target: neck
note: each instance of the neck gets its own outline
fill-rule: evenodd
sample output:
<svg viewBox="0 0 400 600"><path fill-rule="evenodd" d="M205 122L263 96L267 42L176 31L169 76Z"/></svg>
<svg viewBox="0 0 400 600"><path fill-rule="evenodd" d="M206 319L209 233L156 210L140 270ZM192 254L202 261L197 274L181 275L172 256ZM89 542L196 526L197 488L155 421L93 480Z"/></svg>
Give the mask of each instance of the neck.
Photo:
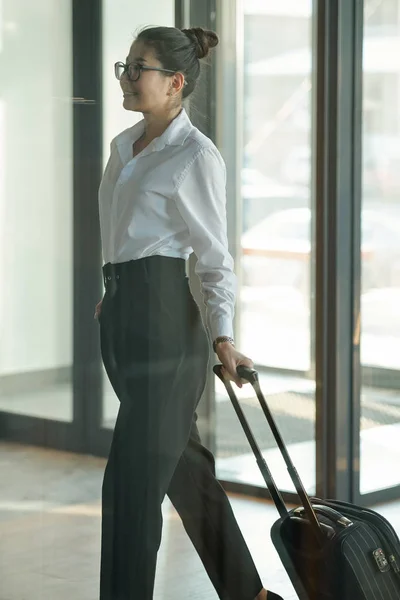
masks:
<svg viewBox="0 0 400 600"><path fill-rule="evenodd" d="M161 136L170 124L178 115L182 111L182 106L177 107L166 112L157 114L153 113L142 113L145 121L145 130L144 139L150 141L155 138Z"/></svg>

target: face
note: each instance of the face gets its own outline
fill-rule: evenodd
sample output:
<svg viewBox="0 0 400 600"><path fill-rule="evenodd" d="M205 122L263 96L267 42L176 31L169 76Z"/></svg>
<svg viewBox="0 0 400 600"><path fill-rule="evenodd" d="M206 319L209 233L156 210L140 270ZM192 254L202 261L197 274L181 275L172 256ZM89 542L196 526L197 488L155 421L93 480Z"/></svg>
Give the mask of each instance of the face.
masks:
<svg viewBox="0 0 400 600"><path fill-rule="evenodd" d="M161 113L168 109L172 104L178 100L184 81L182 73L171 74L155 71L142 70L138 81L131 81L128 77L126 73L121 77L120 84L123 94L123 105L125 109L145 113L156 114ZM135 41L132 45L126 60L126 64L132 63L145 66L162 68L161 64L155 57L152 49L145 46L145 44L139 41Z"/></svg>

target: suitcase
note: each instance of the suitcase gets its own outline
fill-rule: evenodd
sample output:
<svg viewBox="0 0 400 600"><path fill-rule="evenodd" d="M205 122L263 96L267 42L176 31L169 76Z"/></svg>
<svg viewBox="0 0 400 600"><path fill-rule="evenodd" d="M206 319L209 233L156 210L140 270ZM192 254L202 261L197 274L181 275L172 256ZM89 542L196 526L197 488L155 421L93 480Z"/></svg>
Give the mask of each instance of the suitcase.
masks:
<svg viewBox="0 0 400 600"><path fill-rule="evenodd" d="M271 496L281 517L272 525L271 538L300 600L400 600L400 544L398 536L389 522L376 512L356 505L343 502L309 497L295 468L260 388L257 371L244 366L237 366L238 375L252 384L263 411L286 465L301 502L301 506L288 511L271 473L256 441L230 382L224 379L220 364L213 367L214 372L224 384L256 459Z"/></svg>

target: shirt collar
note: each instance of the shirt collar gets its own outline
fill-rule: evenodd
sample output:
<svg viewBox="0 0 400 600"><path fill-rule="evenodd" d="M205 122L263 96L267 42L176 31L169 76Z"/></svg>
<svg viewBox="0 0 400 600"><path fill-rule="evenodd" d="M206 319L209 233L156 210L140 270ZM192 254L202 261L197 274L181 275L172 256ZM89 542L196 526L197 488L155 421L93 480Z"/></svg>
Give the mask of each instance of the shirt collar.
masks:
<svg viewBox="0 0 400 600"><path fill-rule="evenodd" d="M151 142L143 151L141 156L144 156L154 151L160 151L167 145L176 146L183 145L193 126L187 114L186 110L182 107L181 111L173 120L162 134ZM129 162L133 156L131 151L133 142L143 134L145 127L145 120L143 119L121 134L116 141L117 146L121 157L124 162Z"/></svg>
<svg viewBox="0 0 400 600"><path fill-rule="evenodd" d="M170 124L160 137L156 138L154 141L155 145L154 149L159 150L163 149L167 145L174 145L178 146L183 144L190 132L192 125L184 107L181 111Z"/></svg>

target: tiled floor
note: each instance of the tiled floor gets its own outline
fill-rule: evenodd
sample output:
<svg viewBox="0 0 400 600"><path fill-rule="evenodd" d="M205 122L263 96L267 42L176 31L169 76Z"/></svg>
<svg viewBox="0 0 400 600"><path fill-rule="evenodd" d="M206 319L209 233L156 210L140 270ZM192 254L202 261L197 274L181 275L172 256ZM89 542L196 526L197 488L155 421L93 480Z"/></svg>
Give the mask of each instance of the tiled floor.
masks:
<svg viewBox="0 0 400 600"><path fill-rule="evenodd" d="M105 461L101 459L15 445L0 444L1 495L0 500L0 600L98 600L100 528L100 505L99 498ZM155 600L216 600L216 595L173 507L166 501L163 506L164 522L163 535L157 570ZM269 538L269 530L277 515L274 507L268 503L231 495L232 505L265 585L282 594L286 600L293 600L297 598ZM399 503L378 508L387 515L400 533Z"/></svg>

